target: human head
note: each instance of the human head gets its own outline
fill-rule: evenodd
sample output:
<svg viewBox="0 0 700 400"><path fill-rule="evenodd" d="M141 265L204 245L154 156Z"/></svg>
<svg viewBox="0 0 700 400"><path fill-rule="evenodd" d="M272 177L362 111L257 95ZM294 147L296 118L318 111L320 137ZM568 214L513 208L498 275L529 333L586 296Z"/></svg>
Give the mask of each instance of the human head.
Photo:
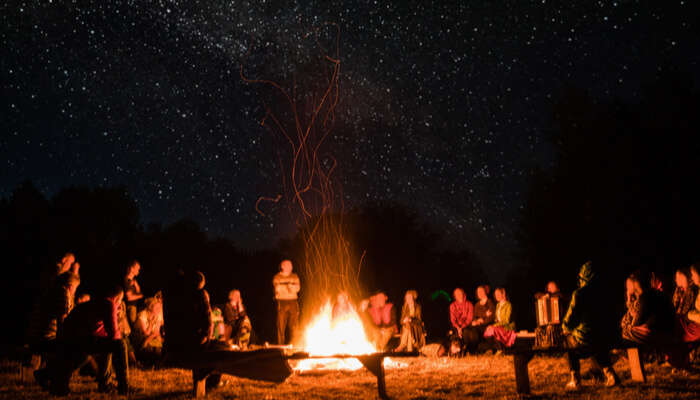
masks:
<svg viewBox="0 0 700 400"><path fill-rule="evenodd" d="M478 286L476 290L476 295L479 300L484 300L488 298L487 292L485 287L482 285L480 286Z"/></svg>
<svg viewBox="0 0 700 400"><path fill-rule="evenodd" d="M287 259L284 259L280 264L280 271L281 271L283 275L287 275L291 274L293 269L293 265L291 261Z"/></svg>
<svg viewBox="0 0 700 400"><path fill-rule="evenodd" d="M240 303L241 301L241 295L239 290L235 289L229 292L228 298L231 303Z"/></svg>
<svg viewBox="0 0 700 400"><path fill-rule="evenodd" d="M61 259L59 263L59 274L68 271L75 261L75 256L72 252L67 252Z"/></svg>
<svg viewBox="0 0 700 400"><path fill-rule="evenodd" d="M690 278L688 272L682 269L678 269L676 272L675 277L676 286L685 289L689 286Z"/></svg>
<svg viewBox="0 0 700 400"><path fill-rule="evenodd" d="M140 263L136 260L134 260L128 265L127 270L127 277L132 278L133 278L139 275L140 271Z"/></svg>
<svg viewBox="0 0 700 400"><path fill-rule="evenodd" d="M556 282L554 281L550 281L547 283L546 290L548 294L554 294L559 292L559 288Z"/></svg>
<svg viewBox="0 0 700 400"><path fill-rule="evenodd" d="M147 298L144 302L146 309L147 309L152 313L157 313L162 312L162 302L160 298L156 296L155 296Z"/></svg>
<svg viewBox="0 0 700 400"><path fill-rule="evenodd" d="M506 292L504 288L503 287L499 287L494 290L494 296L497 302L505 301L506 299Z"/></svg>
<svg viewBox="0 0 700 400"><path fill-rule="evenodd" d="M627 290L632 292L638 295L642 293L647 289L647 285L645 283L645 279L643 279L640 273L636 272L629 275L626 281L626 286Z"/></svg>
<svg viewBox="0 0 700 400"><path fill-rule="evenodd" d="M690 276L692 281L696 286L700 286L700 275L697 264L694 264L690 266Z"/></svg>
<svg viewBox="0 0 700 400"><path fill-rule="evenodd" d="M578 277L579 279L579 286L583 286L590 282L594 278L595 274L594 274L591 261L587 261L581 266Z"/></svg>
<svg viewBox="0 0 700 400"><path fill-rule="evenodd" d="M408 290L405 294L405 302L411 304L415 303L416 299L417 299L418 295L416 290Z"/></svg>
<svg viewBox="0 0 700 400"><path fill-rule="evenodd" d="M458 287L459 288L455 288L453 292L453 296L455 300L456 301L460 303L465 301L466 300L466 296L464 291L462 288Z"/></svg>
<svg viewBox="0 0 700 400"><path fill-rule="evenodd" d="M373 296L375 302L375 306L378 307L383 307L386 303L388 299L387 295L383 292L381 291L379 292Z"/></svg>

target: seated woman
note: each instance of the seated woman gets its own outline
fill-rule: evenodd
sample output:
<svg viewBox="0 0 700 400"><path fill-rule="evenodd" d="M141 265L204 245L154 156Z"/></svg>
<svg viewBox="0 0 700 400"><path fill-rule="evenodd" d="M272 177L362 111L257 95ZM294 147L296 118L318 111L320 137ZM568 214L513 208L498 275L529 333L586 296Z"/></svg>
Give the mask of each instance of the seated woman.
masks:
<svg viewBox="0 0 700 400"><path fill-rule="evenodd" d="M688 312L688 319L696 324L700 324L700 296L696 296L696 298L693 309ZM698 265L696 264L690 267L692 281L695 286L700 287L700 275L698 269ZM694 340L700 340L699 338Z"/></svg>
<svg viewBox="0 0 700 400"><path fill-rule="evenodd" d="M511 320L512 307L510 302L507 299L505 288L500 287L495 289L494 296L497 301L495 315L495 322L488 326L484 334L484 338L492 338L497 342L507 347L512 346L516 338L515 325Z"/></svg>
<svg viewBox="0 0 700 400"><path fill-rule="evenodd" d="M677 295L680 299L677 303L674 295L674 304L678 303L676 318L677 327L676 338L685 344L681 345L683 352L689 354L687 356L679 351L678 354L684 360L690 361L689 356L693 346L687 344L700 340L700 323L690 318L693 317L697 320L698 306L700 305L698 302L698 284L700 280L697 267L693 264L687 272L682 270L677 271L676 275L677 291L682 288L682 294Z"/></svg>
<svg viewBox="0 0 700 400"><path fill-rule="evenodd" d="M415 350L420 350L425 344L424 328L422 318L422 310L420 305L416 301L418 295L415 290L408 290L405 295L404 303L401 314L401 338L399 346L394 351L404 351L412 352Z"/></svg>
<svg viewBox="0 0 700 400"><path fill-rule="evenodd" d="M484 286L478 286L476 292L478 300L474 307L474 317L470 325L466 330L467 351L473 354L477 352L478 346L481 342L487 326L495 321L495 306L493 302L488 296Z"/></svg>
<svg viewBox="0 0 700 400"><path fill-rule="evenodd" d="M627 311L621 322L621 329L623 339L642 344L664 344L670 342L673 328L673 307L663 293L652 289L646 284L646 280L640 278L639 273L633 273L626 279L626 299Z"/></svg>
<svg viewBox="0 0 700 400"><path fill-rule="evenodd" d="M392 303L388 302L388 298L385 293L380 291L375 294L368 300L362 301L361 308L366 317L366 329L368 338L379 352L385 350L392 337L398 330L396 326L396 313Z"/></svg>
<svg viewBox="0 0 700 400"><path fill-rule="evenodd" d="M225 337L231 345L235 346L241 349L247 349L251 341L252 325L244 307L240 291L235 289L229 292L229 300L224 307L223 313L225 328Z"/></svg>
<svg viewBox="0 0 700 400"><path fill-rule="evenodd" d="M452 329L449 333L449 353L455 355L462 352L463 348L466 347L467 340L466 330L472 321L474 312L472 303L466 299L466 295L463 289L458 287L453 292L454 301L449 306L450 321Z"/></svg>
<svg viewBox="0 0 700 400"><path fill-rule="evenodd" d="M162 354L163 340L161 333L161 329L163 325L163 312L161 296L158 293L156 296L150 297L145 300L145 308L138 313L136 321L134 325L133 334L134 339L133 344L140 360L150 359L151 360L158 357Z"/></svg>
<svg viewBox="0 0 700 400"><path fill-rule="evenodd" d="M681 316L688 315L686 314L694 308L695 300L698 294L698 287L692 283L689 272L682 269L677 269L675 276L676 287L673 294L673 304L676 314Z"/></svg>

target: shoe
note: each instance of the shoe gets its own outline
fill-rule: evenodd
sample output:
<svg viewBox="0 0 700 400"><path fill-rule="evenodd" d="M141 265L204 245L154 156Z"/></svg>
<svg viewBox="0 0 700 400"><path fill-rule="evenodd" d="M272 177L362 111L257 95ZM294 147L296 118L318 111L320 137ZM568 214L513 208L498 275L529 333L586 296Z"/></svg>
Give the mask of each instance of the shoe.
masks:
<svg viewBox="0 0 700 400"><path fill-rule="evenodd" d="M603 373L605 376L605 383L604 383L606 387L611 387L615 386L619 384L619 379L616 374L614 370L610 367L607 367L603 369Z"/></svg>
<svg viewBox="0 0 700 400"><path fill-rule="evenodd" d="M581 373L572 371L571 374L570 372L571 377L570 381L566 384L565 389L568 391L575 391L580 389L581 385L581 379L580 374Z"/></svg>
<svg viewBox="0 0 700 400"><path fill-rule="evenodd" d="M46 369L38 369L33 372L34 377L37 382L44 391L48 391L49 389L49 382L48 373Z"/></svg>

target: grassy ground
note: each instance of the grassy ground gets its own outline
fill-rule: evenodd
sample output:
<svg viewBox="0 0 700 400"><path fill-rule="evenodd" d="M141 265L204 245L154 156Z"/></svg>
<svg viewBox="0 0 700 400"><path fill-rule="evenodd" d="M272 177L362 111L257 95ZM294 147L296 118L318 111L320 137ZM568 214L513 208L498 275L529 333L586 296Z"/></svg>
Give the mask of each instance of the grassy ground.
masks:
<svg viewBox="0 0 700 400"><path fill-rule="evenodd" d="M400 359L401 367L387 369L386 380L388 394L394 399L466 399L475 398L502 399L517 398L511 357L486 355L460 359L432 358ZM671 373L669 368L654 364L647 364L648 382L643 384L631 382L626 360L618 360L615 367L622 380L622 386L609 389L598 386L591 379L584 379L584 389L571 395L562 389L567 378L566 362L561 358L536 358L529 365L533 398L592 399L700 399L700 373ZM332 371L294 374L285 383L277 385L225 376L225 386L208 394L207 399L294 399L305 400L328 399L376 399L376 379L365 369L350 372ZM174 369L158 371L131 369L131 384L139 391L131 398L140 399L190 399L191 376L187 371ZM4 360L0 364L0 399L38 399L48 397L34 382L24 385L20 382L19 363ZM113 395L101 395L96 392L96 385L92 379L75 375L72 381L73 394L68 399L88 398L95 399L116 397ZM584 361L583 372L589 365Z"/></svg>

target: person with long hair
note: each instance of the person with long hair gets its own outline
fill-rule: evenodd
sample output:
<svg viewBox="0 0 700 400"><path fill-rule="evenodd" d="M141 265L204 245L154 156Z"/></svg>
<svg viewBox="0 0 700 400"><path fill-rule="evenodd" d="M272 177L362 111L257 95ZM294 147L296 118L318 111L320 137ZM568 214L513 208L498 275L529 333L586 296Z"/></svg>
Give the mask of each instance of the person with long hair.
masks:
<svg viewBox="0 0 700 400"><path fill-rule="evenodd" d="M483 341L486 328L495 321L495 314L496 308L493 302L488 296L488 292L485 285L480 285L476 290L477 301L474 306L474 317L471 323L463 333L466 337L465 341L467 345L467 351L473 354L478 351L479 344Z"/></svg>
<svg viewBox="0 0 700 400"><path fill-rule="evenodd" d="M224 337L230 344L242 349L247 349L251 339L252 325L248 316L239 290L235 289L229 292L228 300L223 309L223 316L225 327Z"/></svg>
<svg viewBox="0 0 700 400"><path fill-rule="evenodd" d="M399 346L394 351L405 351L412 352L415 350L420 350L425 344L424 326L422 318L422 310L421 306L417 301L418 293L414 290L408 290L405 295L401 315L401 338Z"/></svg>
<svg viewBox="0 0 700 400"><path fill-rule="evenodd" d="M484 338L493 338L494 341L506 347L509 347L513 345L517 336L514 331L515 329L515 324L511 321L512 307L511 303L508 301L505 288L500 287L495 289L494 294L496 302L495 321L487 327L484 333Z"/></svg>

